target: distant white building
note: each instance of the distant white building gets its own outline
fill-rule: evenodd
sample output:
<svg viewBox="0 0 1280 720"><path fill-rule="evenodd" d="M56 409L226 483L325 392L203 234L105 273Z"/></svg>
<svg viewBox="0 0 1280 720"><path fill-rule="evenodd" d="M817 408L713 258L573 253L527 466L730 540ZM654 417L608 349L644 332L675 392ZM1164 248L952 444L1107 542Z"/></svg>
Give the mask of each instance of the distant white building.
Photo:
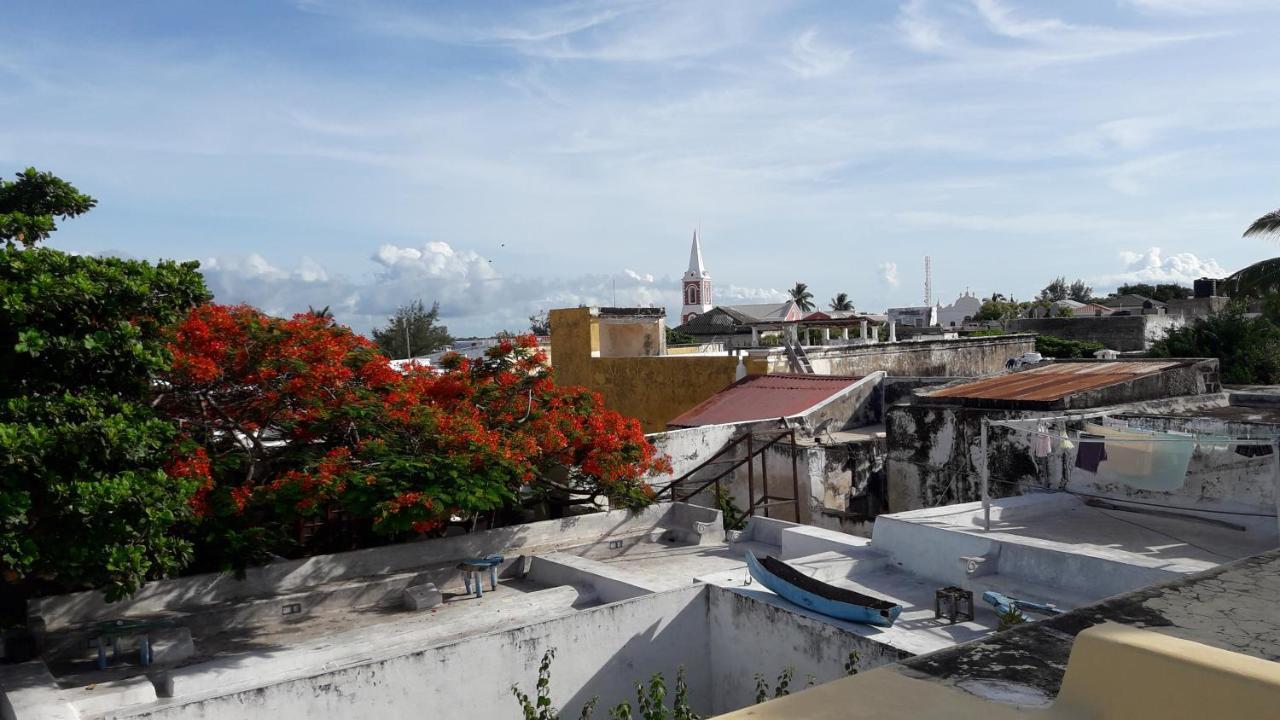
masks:
<svg viewBox="0 0 1280 720"><path fill-rule="evenodd" d="M950 305L937 307L937 316L938 324L945 328L960 327L977 315L982 305L982 300L967 290Z"/></svg>
<svg viewBox="0 0 1280 720"><path fill-rule="evenodd" d="M917 306L911 307L889 308L886 312L889 321L899 326L928 327L938 326L938 306Z"/></svg>

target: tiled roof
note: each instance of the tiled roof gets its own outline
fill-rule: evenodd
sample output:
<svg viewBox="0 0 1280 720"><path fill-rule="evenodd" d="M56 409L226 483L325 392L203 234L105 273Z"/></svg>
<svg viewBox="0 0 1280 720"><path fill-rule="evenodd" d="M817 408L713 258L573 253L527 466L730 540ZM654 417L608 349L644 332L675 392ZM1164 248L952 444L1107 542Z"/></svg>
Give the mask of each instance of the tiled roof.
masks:
<svg viewBox="0 0 1280 720"><path fill-rule="evenodd" d="M856 383L861 377L779 374L749 376L738 381L682 414L667 424L674 427L688 427L772 419L800 414L839 394Z"/></svg>

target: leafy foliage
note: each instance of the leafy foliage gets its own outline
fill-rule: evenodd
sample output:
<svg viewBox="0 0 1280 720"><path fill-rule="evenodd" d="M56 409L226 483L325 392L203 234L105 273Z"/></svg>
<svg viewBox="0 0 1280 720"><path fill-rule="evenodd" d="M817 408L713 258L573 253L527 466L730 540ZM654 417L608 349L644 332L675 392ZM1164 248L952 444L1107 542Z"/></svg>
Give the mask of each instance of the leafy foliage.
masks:
<svg viewBox="0 0 1280 720"><path fill-rule="evenodd" d="M1092 297L1092 288L1081 279L1077 279L1068 285L1064 277L1059 276L1051 281L1039 294L1039 299L1051 302L1058 302L1069 299L1079 302L1089 302Z"/></svg>
<svg viewBox="0 0 1280 720"><path fill-rule="evenodd" d="M1140 295L1161 302L1168 302L1172 300L1186 299L1192 296L1192 289L1187 287L1172 283L1149 284L1145 283L1132 283L1119 286L1113 295L1117 296L1128 294Z"/></svg>
<svg viewBox="0 0 1280 720"><path fill-rule="evenodd" d="M1154 343L1148 354L1154 357L1217 357L1220 363L1219 371L1222 382L1230 384L1280 384L1280 322L1280 298L1271 295L1261 316L1248 317L1243 302L1234 302L1225 310L1208 318L1197 319L1193 324L1170 330L1164 338Z"/></svg>
<svg viewBox="0 0 1280 720"><path fill-rule="evenodd" d="M690 344L694 344L698 343L698 339L693 335L668 327L666 329L666 342L668 346L675 345Z"/></svg>
<svg viewBox="0 0 1280 720"><path fill-rule="evenodd" d="M831 310L839 312L844 311L850 311L854 310L854 306L847 293L840 292L830 301L829 306Z"/></svg>
<svg viewBox="0 0 1280 720"><path fill-rule="evenodd" d="M747 515L736 503L736 499L726 490L718 486L713 489L715 505L722 513L722 523L725 530L741 530L745 528L747 523Z"/></svg>
<svg viewBox="0 0 1280 720"><path fill-rule="evenodd" d="M1018 318L1023 308L1016 302L993 298L983 302L979 310L972 318L974 322L982 322L999 321Z"/></svg>
<svg viewBox="0 0 1280 720"><path fill-rule="evenodd" d="M1068 289L1068 299L1083 303L1087 303L1091 301L1093 296L1093 289L1082 280L1078 279L1073 281Z"/></svg>
<svg viewBox="0 0 1280 720"><path fill-rule="evenodd" d="M404 359L432 354L450 345L453 341L446 326L439 325L439 304L434 302L429 312L419 299L398 308L395 314L389 319L386 327L372 330L373 340L384 355L390 358Z"/></svg>
<svg viewBox="0 0 1280 720"><path fill-rule="evenodd" d="M1253 264L1244 268L1229 276L1221 286L1226 293L1234 297L1247 299L1254 298L1260 298L1280 292L1280 258L1271 258Z"/></svg>
<svg viewBox="0 0 1280 720"><path fill-rule="evenodd" d="M1078 340L1070 340L1047 335L1038 335L1035 342L1035 350L1046 357L1059 359L1082 358L1092 358L1095 351L1104 349L1104 345L1098 341Z"/></svg>
<svg viewBox="0 0 1280 720"><path fill-rule="evenodd" d="M26 250L0 249L0 578L0 595L15 597L37 592L102 588L111 600L127 595L148 579L170 574L184 566L191 546L168 531L185 517L196 482L187 473L165 474L175 429L150 407L151 383L170 364L165 329L208 296L195 263L159 263L71 255L43 248ZM40 180L41 185L57 189L61 185Z"/></svg>
<svg viewBox="0 0 1280 720"><path fill-rule="evenodd" d="M642 478L667 466L644 437L637 422L605 409L597 393L554 385L532 335L498 343L481 362L447 355L440 373L419 366L397 373L372 343L329 319L304 313L287 320L268 317L250 307L208 305L195 309L173 334L174 363L160 407L184 429L184 458L208 467L192 503L199 520L195 530L202 566L240 567L269 553L292 555L336 549L322 533L306 546L287 531L305 522L340 516L348 522L350 545L372 544L433 531L451 516L471 517L532 499L563 502L604 497L621 508L649 504L653 493Z"/></svg>
<svg viewBox="0 0 1280 720"><path fill-rule="evenodd" d="M31 247L48 238L56 229L55 218L66 219L86 213L96 205L96 199L82 193L69 183L48 172L40 172L30 167L16 175L16 181L0 181L0 237L7 247Z"/></svg>
<svg viewBox="0 0 1280 720"><path fill-rule="evenodd" d="M1280 231L1280 210L1275 210L1265 214L1253 222L1244 232L1242 236L1259 235L1265 235L1274 234Z"/></svg>
<svg viewBox="0 0 1280 720"><path fill-rule="evenodd" d="M797 282L793 288L788 291L790 297L796 304L799 309L804 312L809 312L814 309L813 298L814 296L805 283Z"/></svg>
<svg viewBox="0 0 1280 720"><path fill-rule="evenodd" d="M550 323L548 311L542 310L528 317L529 323L529 332L538 336L546 336L550 334Z"/></svg>

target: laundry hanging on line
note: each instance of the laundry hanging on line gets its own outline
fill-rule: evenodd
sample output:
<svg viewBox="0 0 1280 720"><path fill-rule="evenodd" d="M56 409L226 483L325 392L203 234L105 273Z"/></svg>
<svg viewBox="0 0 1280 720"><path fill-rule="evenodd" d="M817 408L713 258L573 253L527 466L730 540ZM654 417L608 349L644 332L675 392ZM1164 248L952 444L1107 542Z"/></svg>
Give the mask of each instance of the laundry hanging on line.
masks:
<svg viewBox="0 0 1280 720"><path fill-rule="evenodd" d="M1094 442L1093 436L1099 437L1103 446L1102 453L1094 464L1093 450L1083 466L1077 452L1077 466L1089 471L1088 465L1093 463L1098 481L1119 483L1138 489L1156 491L1170 491L1178 489L1184 484L1188 467L1196 446L1195 436L1178 433L1126 430L1104 427L1095 423L1086 423L1081 436L1082 449L1087 435L1091 446Z"/></svg>

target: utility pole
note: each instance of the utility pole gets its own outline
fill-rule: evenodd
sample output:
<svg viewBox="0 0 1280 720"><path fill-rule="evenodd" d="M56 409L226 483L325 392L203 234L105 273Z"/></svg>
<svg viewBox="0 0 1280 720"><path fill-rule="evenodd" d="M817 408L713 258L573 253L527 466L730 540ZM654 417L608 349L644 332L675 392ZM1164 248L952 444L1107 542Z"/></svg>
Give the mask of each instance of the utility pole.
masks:
<svg viewBox="0 0 1280 720"><path fill-rule="evenodd" d="M406 355L405 359L411 359L412 357L408 321L407 317L402 317L401 319L404 330L406 346Z"/></svg>

